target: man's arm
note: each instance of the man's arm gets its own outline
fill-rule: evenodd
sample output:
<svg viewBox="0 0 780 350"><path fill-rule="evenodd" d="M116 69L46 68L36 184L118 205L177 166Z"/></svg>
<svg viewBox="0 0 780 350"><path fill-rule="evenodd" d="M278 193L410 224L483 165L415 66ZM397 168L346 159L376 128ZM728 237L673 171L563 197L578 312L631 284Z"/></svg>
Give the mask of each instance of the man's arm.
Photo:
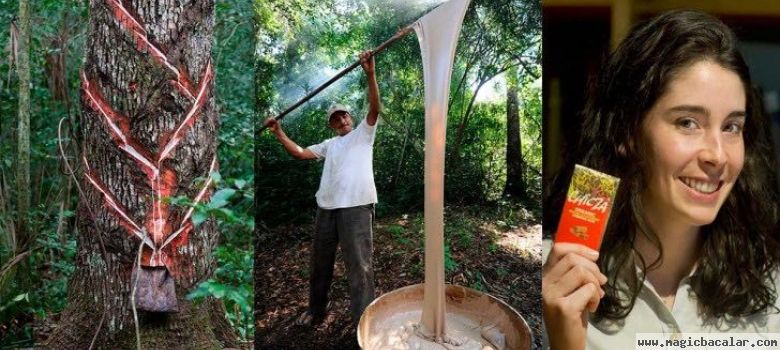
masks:
<svg viewBox="0 0 780 350"><path fill-rule="evenodd" d="M317 157L311 150L303 148L298 145L285 134L281 127L281 124L275 118L268 118L265 123L282 145L288 153L296 159L301 160L316 159Z"/></svg>
<svg viewBox="0 0 780 350"><path fill-rule="evenodd" d="M371 51L367 51L360 54L361 65L367 77L369 109L366 118L366 122L371 126L375 126L380 110L380 99L378 86L375 73L375 61Z"/></svg>

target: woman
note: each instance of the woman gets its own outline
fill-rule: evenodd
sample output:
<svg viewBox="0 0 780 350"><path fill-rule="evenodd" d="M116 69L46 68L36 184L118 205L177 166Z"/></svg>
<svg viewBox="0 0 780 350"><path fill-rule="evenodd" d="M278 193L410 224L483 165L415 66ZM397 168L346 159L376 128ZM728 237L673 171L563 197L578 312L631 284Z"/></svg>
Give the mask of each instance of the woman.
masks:
<svg viewBox="0 0 780 350"><path fill-rule="evenodd" d="M734 33L719 20L697 11L667 12L634 29L610 57L594 84L584 112L584 126L580 141L569 155L568 169L557 176L545 207L560 212L574 162L621 178L621 183L599 253L573 244L554 244L543 269L543 299L545 324L552 349L603 349L633 349L637 333L780 332L780 310L776 307L777 289L774 279L780 247L773 231L777 198L772 155L760 102L753 90L748 69L737 49Z"/></svg>

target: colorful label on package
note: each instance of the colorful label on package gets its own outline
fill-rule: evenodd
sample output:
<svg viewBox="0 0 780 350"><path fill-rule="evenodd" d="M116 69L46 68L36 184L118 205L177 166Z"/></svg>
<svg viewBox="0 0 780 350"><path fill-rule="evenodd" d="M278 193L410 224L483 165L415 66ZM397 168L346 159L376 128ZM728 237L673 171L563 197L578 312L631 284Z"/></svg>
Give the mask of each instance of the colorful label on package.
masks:
<svg viewBox="0 0 780 350"><path fill-rule="evenodd" d="M555 239L556 243L560 242L575 243L581 244L598 251L604 234L620 179L580 165L575 165L574 171L567 194Z"/></svg>

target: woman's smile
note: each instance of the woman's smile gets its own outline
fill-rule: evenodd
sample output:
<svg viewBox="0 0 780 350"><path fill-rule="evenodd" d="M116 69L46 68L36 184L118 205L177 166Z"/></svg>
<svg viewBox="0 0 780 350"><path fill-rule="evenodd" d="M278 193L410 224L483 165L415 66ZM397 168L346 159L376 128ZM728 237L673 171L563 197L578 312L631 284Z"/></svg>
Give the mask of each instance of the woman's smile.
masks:
<svg viewBox="0 0 780 350"><path fill-rule="evenodd" d="M720 180L710 181L712 180L704 180L687 177L680 177L679 179L685 188L685 190L691 200L695 202L710 203L715 203L720 195L720 191L724 182Z"/></svg>
<svg viewBox="0 0 780 350"><path fill-rule="evenodd" d="M712 181L710 180L703 180L687 177L680 177L679 179L688 187L691 189L704 194L711 194L719 189L723 182L719 180Z"/></svg>

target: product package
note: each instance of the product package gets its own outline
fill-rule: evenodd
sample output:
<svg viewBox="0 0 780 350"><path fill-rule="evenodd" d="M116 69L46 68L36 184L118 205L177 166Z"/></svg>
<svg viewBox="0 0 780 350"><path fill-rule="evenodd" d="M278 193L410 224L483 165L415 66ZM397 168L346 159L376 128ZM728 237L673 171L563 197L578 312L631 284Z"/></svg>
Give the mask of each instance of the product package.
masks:
<svg viewBox="0 0 780 350"><path fill-rule="evenodd" d="M555 238L556 243L564 242L581 244L595 250L599 250L604 232L613 206L613 202L617 191L620 179L580 165L576 164L569 187Z"/></svg>

